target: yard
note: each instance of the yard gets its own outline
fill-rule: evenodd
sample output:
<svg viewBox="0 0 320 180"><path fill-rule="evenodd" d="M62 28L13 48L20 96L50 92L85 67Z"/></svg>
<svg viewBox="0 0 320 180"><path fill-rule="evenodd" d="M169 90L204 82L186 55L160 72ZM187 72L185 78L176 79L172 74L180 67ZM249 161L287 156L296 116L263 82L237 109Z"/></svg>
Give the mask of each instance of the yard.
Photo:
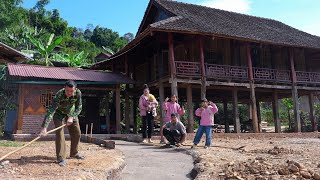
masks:
<svg viewBox="0 0 320 180"><path fill-rule="evenodd" d="M28 147L8 157L9 164L2 166L0 164L0 169L1 179L74 179L106 179L108 171L120 166L124 162L122 153L118 150L114 149L110 150L92 144L82 143L80 145L80 152L87 158L84 160L68 159L68 167L61 167L56 164L55 149L55 145L54 141L41 141L35 143ZM0 143L0 156L14 150L24 143L7 141L2 140ZM70 146L70 142L67 142L67 153Z"/></svg>
<svg viewBox="0 0 320 180"><path fill-rule="evenodd" d="M194 156L194 168L198 173L197 179L271 179L275 180L279 179L304 179L301 177L312 179L320 179L320 155L319 151L320 137L320 133L283 133L279 134L273 133L263 133L257 134L245 133L237 134L213 133L212 146L208 149L204 149L204 140L194 150L190 150L194 134L189 134L186 142L182 148ZM68 159L68 166L64 168L59 167L55 162L55 149L53 141L43 141L37 142L9 157L9 164L0 167L0 173L4 179L106 179L106 175L108 171L124 164L124 155L118 149L110 150L94 145L85 143L81 143L80 150L87 158L83 161L72 159ZM17 148L23 144L22 142L0 141L0 156ZM162 146L159 141L155 140L154 146Z"/></svg>

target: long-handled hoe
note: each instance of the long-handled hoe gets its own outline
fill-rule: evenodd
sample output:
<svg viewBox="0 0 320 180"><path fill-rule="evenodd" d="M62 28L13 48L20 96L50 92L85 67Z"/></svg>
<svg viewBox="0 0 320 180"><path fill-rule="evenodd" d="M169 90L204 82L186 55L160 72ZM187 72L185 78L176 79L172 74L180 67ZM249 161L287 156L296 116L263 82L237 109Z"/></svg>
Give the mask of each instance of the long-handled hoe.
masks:
<svg viewBox="0 0 320 180"><path fill-rule="evenodd" d="M23 146L13 151L8 153L0 158L0 162L10 155L14 153L19 151L28 146L42 137L43 136L39 136L37 137ZM44 136L51 133L56 131L66 126L66 124L64 124L60 126L47 132L48 133L44 134Z"/></svg>

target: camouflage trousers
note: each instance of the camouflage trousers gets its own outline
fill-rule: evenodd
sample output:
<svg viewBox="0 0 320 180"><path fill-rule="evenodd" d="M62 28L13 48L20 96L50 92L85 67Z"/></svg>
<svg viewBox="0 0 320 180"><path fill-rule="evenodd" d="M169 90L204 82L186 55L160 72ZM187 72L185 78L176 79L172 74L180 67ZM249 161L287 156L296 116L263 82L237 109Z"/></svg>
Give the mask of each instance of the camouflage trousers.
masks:
<svg viewBox="0 0 320 180"><path fill-rule="evenodd" d="M68 126L67 126L69 133L71 141L70 153L70 157L72 157L78 154L78 147L80 140L81 133L78 119L77 117L72 124ZM58 161L65 160L66 158L66 144L65 140L64 129L63 128L56 131L56 137L55 141L56 149L56 156ZM66 116L63 118L57 118L57 115L54 119L55 128L56 127L58 127L65 123Z"/></svg>

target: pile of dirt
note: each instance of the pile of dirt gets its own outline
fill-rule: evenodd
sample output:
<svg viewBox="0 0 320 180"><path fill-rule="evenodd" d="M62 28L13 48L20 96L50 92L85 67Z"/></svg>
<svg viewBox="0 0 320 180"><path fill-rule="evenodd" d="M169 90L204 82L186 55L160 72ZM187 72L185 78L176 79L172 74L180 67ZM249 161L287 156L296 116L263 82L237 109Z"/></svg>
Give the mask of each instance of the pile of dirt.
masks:
<svg viewBox="0 0 320 180"><path fill-rule="evenodd" d="M320 165L318 166L320 157L319 150L319 145L320 141L318 138L310 137L310 133L292 134L279 134L275 138L275 134L266 134L268 133L258 136L255 134L250 134L243 138L230 136L231 137L213 139L211 148L205 149L201 148L204 143L204 138L198 146L200 147L192 150L198 156L195 160L195 169L198 173L196 180L219 179L291 179L304 179L310 175L310 179L318 179L318 175L320 172ZM297 172L293 172L295 167L289 164L292 160L305 166ZM190 140L186 142L192 144ZM299 138L292 137L294 136L299 137ZM244 147L239 149L238 147Z"/></svg>
<svg viewBox="0 0 320 180"><path fill-rule="evenodd" d="M307 168L301 163L293 161L289 161L282 165L277 164L273 164L266 159L262 157L257 157L256 159L238 163L229 162L229 163L225 165L224 170L218 175L224 179L234 179L261 180L266 180L270 179L274 180L287 179L311 179L320 180L320 175L319 171L312 170Z"/></svg>
<svg viewBox="0 0 320 180"><path fill-rule="evenodd" d="M265 153L273 155L289 154L301 154L301 151L297 151L292 149L283 148L285 147L274 146L274 148L270 149L263 149L253 150L250 152L255 153Z"/></svg>

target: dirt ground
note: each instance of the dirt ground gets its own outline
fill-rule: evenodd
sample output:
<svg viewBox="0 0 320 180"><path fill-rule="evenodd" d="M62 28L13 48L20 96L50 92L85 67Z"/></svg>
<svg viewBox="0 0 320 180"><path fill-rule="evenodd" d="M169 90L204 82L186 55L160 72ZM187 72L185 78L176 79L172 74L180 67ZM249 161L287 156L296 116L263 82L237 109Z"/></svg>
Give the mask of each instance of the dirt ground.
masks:
<svg viewBox="0 0 320 180"><path fill-rule="evenodd" d="M234 135L230 137L226 136L214 137L212 141L212 147L208 149L203 149L204 141L201 142L194 152L200 157L195 159L195 168L201 173L197 175L197 179L257 179L266 180L271 179L275 180L292 179L315 179L320 180L320 133L302 134L278 134L272 133L258 136L254 134L245 133L248 135L242 136ZM192 138L188 138L187 145L188 147L184 146L184 148L189 148L192 143Z"/></svg>
<svg viewBox="0 0 320 180"><path fill-rule="evenodd" d="M320 133L278 134L273 133L255 134L246 133L238 134L223 134L214 133L212 141L212 146L208 149L204 149L204 137L200 144L194 150L190 150L194 134L188 134L188 140L182 148L187 150L196 157L194 161L195 168L199 173L196 179L237 179L272 180L313 179L320 180ZM111 150L105 149L96 145L81 143L80 150L86 157L84 161L72 159L68 159L68 167L61 168L56 164L54 142L50 141L48 142L37 142L31 146L15 154L11 155L8 159L10 163L4 166L0 166L0 171L1 179L88 179L106 179L106 172L111 169L124 163L123 153L118 150ZM18 147L0 147L0 155L4 155ZM160 145L157 140L153 145Z"/></svg>
<svg viewBox="0 0 320 180"><path fill-rule="evenodd" d="M0 165L0 170L1 180L12 179L66 179L70 180L77 179L77 180L84 179L106 179L107 173L109 170L119 166L124 163L123 153L116 149L111 150L100 147L96 145L84 143L80 143L80 151L86 158L85 160L67 159L68 165L67 167L61 167L56 164L55 149L55 143L52 141L44 141L42 142L38 142L8 157L7 159L10 163L3 166ZM0 156L18 148L19 147L0 147ZM69 151L70 145L69 140L67 143L67 152Z"/></svg>

